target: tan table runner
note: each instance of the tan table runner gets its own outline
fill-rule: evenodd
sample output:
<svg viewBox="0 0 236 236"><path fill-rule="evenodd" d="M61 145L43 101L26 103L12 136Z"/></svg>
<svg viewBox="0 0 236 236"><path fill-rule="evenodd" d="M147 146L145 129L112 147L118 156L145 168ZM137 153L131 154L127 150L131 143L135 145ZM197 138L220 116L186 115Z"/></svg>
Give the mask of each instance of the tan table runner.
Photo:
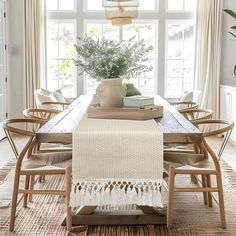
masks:
<svg viewBox="0 0 236 236"><path fill-rule="evenodd" d="M73 155L72 168L73 184L71 194L71 206L75 207L79 206L94 205L102 206L105 205L111 205L115 206L131 204L154 206L162 207L160 188L162 183L163 165L163 135L159 128L154 120L143 121L125 120L99 119L88 119L86 114L78 125L73 134Z"/></svg>

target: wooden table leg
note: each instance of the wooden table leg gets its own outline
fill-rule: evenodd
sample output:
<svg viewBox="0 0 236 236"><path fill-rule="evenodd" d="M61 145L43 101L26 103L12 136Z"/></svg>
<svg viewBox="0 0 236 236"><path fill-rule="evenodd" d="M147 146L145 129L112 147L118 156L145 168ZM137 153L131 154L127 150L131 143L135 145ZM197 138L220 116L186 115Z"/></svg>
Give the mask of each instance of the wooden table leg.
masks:
<svg viewBox="0 0 236 236"><path fill-rule="evenodd" d="M145 214L156 214L160 216L165 216L165 214L161 208L160 209L148 206L138 206L140 205L136 206Z"/></svg>
<svg viewBox="0 0 236 236"><path fill-rule="evenodd" d="M124 211L104 210L96 209L96 206L85 206L87 207L82 207L77 211L76 215L73 215L72 220L72 226L87 225L138 225L155 224L153 225L162 224L166 224L166 215L151 207L145 206L138 206L139 209L136 210ZM66 223L64 219L62 224L64 227Z"/></svg>
<svg viewBox="0 0 236 236"><path fill-rule="evenodd" d="M93 212L97 207L98 206L84 206L80 207L76 212L75 215L91 215Z"/></svg>

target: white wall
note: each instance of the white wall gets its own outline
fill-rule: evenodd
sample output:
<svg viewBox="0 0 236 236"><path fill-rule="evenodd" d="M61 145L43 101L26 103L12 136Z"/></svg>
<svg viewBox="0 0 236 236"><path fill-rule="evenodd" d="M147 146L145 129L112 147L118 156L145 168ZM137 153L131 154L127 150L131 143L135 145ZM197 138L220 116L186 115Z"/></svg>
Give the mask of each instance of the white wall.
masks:
<svg viewBox="0 0 236 236"><path fill-rule="evenodd" d="M234 67L236 64L236 39L233 39L233 35L232 37L228 32L231 26L236 25L236 20L232 18L232 17L225 13L223 13L223 35L222 50L221 71L221 84L232 85L236 85L236 77L233 72ZM224 9L230 9L236 11L236 0L224 0Z"/></svg>
<svg viewBox="0 0 236 236"><path fill-rule="evenodd" d="M23 0L7 0L7 21L8 55L8 86L7 84L8 94L7 100L8 108L8 115L10 118L14 117L18 117L22 116L22 112L24 108L24 100L23 96L24 92L23 82L24 78L23 71L23 15Z"/></svg>

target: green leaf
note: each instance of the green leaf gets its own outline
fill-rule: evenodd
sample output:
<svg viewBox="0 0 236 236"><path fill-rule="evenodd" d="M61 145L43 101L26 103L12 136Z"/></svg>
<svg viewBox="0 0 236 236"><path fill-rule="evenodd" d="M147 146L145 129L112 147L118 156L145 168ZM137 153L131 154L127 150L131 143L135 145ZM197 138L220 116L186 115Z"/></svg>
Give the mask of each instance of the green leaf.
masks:
<svg viewBox="0 0 236 236"><path fill-rule="evenodd" d="M234 71L235 77L236 75L236 66L235 64Z"/></svg>
<svg viewBox="0 0 236 236"><path fill-rule="evenodd" d="M230 28L236 30L236 26L233 26Z"/></svg>
<svg viewBox="0 0 236 236"><path fill-rule="evenodd" d="M126 79L139 76L141 73L150 71L154 68L146 65L144 59L147 59L148 54L154 49L145 45L144 40L137 42L132 42L134 37L129 40L127 45L125 41L119 42L114 40L110 40L103 38L95 40L86 36L85 38L79 40L78 45L74 45L75 49L77 53L77 58L73 60L75 65L79 67L81 74L85 72L87 74L92 78L99 80L103 79L114 78L126 78Z"/></svg>
<svg viewBox="0 0 236 236"><path fill-rule="evenodd" d="M236 13L233 11L229 9L225 9L224 11L231 16L236 19Z"/></svg>
<svg viewBox="0 0 236 236"><path fill-rule="evenodd" d="M232 36L236 38L236 34L235 34L231 32L228 33L232 35Z"/></svg>

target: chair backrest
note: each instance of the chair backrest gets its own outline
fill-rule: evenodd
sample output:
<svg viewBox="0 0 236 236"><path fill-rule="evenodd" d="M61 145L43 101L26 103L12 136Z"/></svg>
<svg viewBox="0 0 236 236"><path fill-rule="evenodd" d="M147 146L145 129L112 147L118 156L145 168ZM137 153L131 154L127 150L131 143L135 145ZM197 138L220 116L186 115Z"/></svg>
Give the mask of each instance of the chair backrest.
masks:
<svg viewBox="0 0 236 236"><path fill-rule="evenodd" d="M191 101L179 101L177 102L170 102L170 103L174 108L180 112L185 111L191 109L197 109L199 105L198 103Z"/></svg>
<svg viewBox="0 0 236 236"><path fill-rule="evenodd" d="M219 160L222 154L229 139L231 134L234 127L234 123L230 121L220 120L213 120L209 119L207 120L198 120L193 122L193 124L201 130L202 130L204 138L205 137L209 137L219 135L223 135L223 141L220 147L218 154Z"/></svg>
<svg viewBox="0 0 236 236"><path fill-rule="evenodd" d="M45 121L36 119L8 119L4 121L3 120L2 126L5 132L12 149L17 159L18 158L23 158L28 151L32 142L35 142L35 135L37 130L44 124L45 124ZM20 148L15 138L17 137L24 137L21 141Z"/></svg>
<svg viewBox="0 0 236 236"><path fill-rule="evenodd" d="M212 119L213 113L213 111L209 109L202 109L196 108L198 109L189 109L182 111L179 112L187 119L192 122L199 120Z"/></svg>
<svg viewBox="0 0 236 236"><path fill-rule="evenodd" d="M52 92L41 88L42 89L35 90L34 95L35 95L36 107L40 109L48 109L52 110L63 111L64 107L63 108L63 103L68 103L67 99L64 97L60 91L61 90L57 90Z"/></svg>
<svg viewBox="0 0 236 236"><path fill-rule="evenodd" d="M23 112L24 117L27 118L39 119L45 121L45 122L49 120L54 116L60 112L58 111L57 111L45 109L29 108L31 109L25 109Z"/></svg>

